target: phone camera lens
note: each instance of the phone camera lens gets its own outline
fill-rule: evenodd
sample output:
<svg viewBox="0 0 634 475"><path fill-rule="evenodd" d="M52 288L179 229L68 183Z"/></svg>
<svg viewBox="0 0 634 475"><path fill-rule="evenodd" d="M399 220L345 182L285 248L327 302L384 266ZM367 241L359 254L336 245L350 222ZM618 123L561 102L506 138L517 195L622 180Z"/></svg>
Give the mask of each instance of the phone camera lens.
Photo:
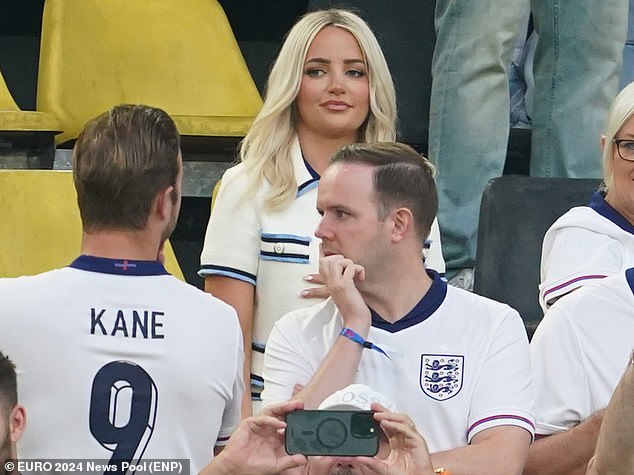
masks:
<svg viewBox="0 0 634 475"><path fill-rule="evenodd" d="M354 413L351 418L351 435L356 438L370 438L375 437L376 432L377 428L376 423L373 417L372 413Z"/></svg>

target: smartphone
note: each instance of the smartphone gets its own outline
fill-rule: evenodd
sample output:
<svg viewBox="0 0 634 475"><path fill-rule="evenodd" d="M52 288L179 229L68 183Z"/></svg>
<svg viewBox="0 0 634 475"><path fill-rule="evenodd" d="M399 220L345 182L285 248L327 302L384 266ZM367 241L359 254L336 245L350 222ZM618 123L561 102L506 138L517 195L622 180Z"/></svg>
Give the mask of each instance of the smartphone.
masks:
<svg viewBox="0 0 634 475"><path fill-rule="evenodd" d="M290 455L296 454L338 456L374 456L378 451L378 445L379 427L373 417L373 411L317 410L297 410L287 414L286 418L285 443L286 452Z"/></svg>

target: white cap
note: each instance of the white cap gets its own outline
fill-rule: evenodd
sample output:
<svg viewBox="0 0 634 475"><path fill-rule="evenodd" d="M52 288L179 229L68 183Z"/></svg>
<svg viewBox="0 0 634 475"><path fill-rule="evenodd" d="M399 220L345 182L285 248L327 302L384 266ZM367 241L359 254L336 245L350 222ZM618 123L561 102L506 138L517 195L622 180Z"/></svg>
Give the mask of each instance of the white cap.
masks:
<svg viewBox="0 0 634 475"><path fill-rule="evenodd" d="M370 406L372 402L377 402L392 412L396 412L396 406L388 397L374 390L368 386L363 384L353 384L332 394L322 401L318 409L323 410L371 410Z"/></svg>

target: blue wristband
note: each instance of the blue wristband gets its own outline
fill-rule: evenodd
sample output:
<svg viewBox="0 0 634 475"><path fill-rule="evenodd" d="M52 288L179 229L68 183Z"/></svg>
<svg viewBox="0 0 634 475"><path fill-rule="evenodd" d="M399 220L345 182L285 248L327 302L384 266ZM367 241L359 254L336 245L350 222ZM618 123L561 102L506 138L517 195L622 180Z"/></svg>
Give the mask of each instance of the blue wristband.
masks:
<svg viewBox="0 0 634 475"><path fill-rule="evenodd" d="M353 330L347 327L345 327L341 330L340 335L345 337L356 343L357 343L365 348L375 350L389 358L386 352L378 346L366 340Z"/></svg>

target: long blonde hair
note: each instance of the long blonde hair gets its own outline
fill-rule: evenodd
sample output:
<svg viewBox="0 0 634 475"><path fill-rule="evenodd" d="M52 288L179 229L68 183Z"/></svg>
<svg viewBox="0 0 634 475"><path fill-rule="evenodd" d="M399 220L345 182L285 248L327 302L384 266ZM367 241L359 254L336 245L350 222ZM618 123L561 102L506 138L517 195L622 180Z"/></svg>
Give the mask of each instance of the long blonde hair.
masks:
<svg viewBox="0 0 634 475"><path fill-rule="evenodd" d="M364 55L368 71L370 112L360 131L359 137L362 142L395 141L396 137L396 100L393 82L383 53L375 36L367 24L357 14L341 9L329 9L306 14L290 29L268 78L266 96L262 107L240 147L239 156L251 174L251 192L259 189L264 181L271 183L267 198L267 207L271 210L278 209L294 199L297 187L292 163L291 150L296 134L297 116L294 106L301 82L305 58L309 47L317 33L327 26L334 26L347 30L355 37Z"/></svg>

